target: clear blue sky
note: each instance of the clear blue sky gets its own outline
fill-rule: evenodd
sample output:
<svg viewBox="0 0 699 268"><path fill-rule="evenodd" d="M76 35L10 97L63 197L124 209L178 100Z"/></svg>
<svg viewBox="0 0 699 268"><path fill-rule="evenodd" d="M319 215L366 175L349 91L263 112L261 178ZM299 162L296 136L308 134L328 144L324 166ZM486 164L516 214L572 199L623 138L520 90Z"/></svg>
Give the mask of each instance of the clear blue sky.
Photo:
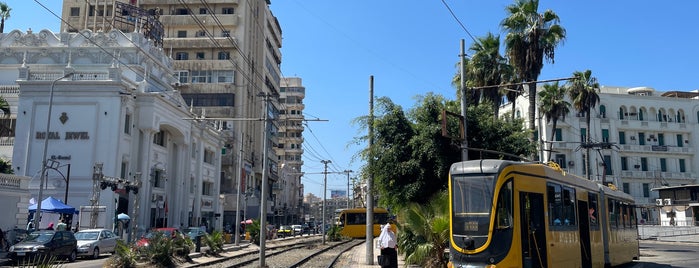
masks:
<svg viewBox="0 0 699 268"><path fill-rule="evenodd" d="M468 48L474 41L450 13L445 2L472 36L478 37L490 32L501 34L499 23L505 16L505 7L514 0L419 0L345 1L309 0L272 0L271 8L282 28L282 75L301 77L306 88L305 111L306 118L320 118L328 122L309 122L305 133L304 182L306 191L322 197L323 181L321 160L332 160L328 171L359 170L363 164L352 157L366 145L350 145L353 138L365 134L366 130L352 123L353 119L368 114L369 90L369 77L373 75L375 97L387 96L407 110L415 105L415 97L431 91L453 99L456 91L449 82L455 73L461 39L465 40ZM539 76L541 80L568 77L575 71L590 69L601 85L630 87L647 86L660 91L676 90L687 91L698 89L699 71L699 58L697 40L699 29L694 18L699 2L692 1L670 4L649 1L613 0L570 1L541 0L539 10L551 9L561 17L561 25L567 29L567 39L556 51L554 64L547 63ZM59 20L35 1L23 0L4 0L12 9L11 18L6 21L5 33L15 28L24 31L28 28L38 31L42 29L59 31ZM348 177L344 174L329 174L327 189L345 190ZM37 0L56 14L60 14L61 0Z"/></svg>

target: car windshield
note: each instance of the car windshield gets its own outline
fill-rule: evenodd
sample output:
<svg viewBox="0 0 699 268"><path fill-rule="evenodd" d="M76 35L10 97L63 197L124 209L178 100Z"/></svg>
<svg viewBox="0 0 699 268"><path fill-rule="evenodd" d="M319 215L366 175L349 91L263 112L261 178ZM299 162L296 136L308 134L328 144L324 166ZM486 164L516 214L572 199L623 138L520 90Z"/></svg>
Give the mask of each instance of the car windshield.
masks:
<svg viewBox="0 0 699 268"><path fill-rule="evenodd" d="M99 232L79 232L75 233L76 240L97 240L99 236Z"/></svg>
<svg viewBox="0 0 699 268"><path fill-rule="evenodd" d="M38 242L42 243L47 242L51 240L54 234L53 232L33 232L26 237L24 241Z"/></svg>

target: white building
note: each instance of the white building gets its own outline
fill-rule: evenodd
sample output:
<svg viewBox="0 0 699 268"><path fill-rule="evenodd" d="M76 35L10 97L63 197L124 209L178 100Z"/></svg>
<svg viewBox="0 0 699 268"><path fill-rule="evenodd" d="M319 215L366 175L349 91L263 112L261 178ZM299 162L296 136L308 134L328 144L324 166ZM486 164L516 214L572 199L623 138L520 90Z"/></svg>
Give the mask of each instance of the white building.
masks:
<svg viewBox="0 0 699 268"><path fill-rule="evenodd" d="M42 199L49 195L62 200L67 189L67 204L76 207L94 205L106 206L107 219L97 224L112 228L113 214L126 213L133 219L132 227L140 232L150 227L206 224L210 228L221 228L220 216L222 212L219 195L220 153L223 144L218 131L208 123L192 119L198 116L191 113L179 93L170 86L175 82L170 60L158 44L138 33L80 31L76 33L55 34L45 30L38 33L14 31L0 35L0 49L3 55L0 67L0 84L11 87L18 86L19 97L12 166L15 174L32 178L29 183L30 195L37 199L44 152L53 165L48 170ZM68 179L63 178L70 167Z"/></svg>
<svg viewBox="0 0 699 268"><path fill-rule="evenodd" d="M600 182L612 183L617 187L635 198L637 206L643 207L637 211L639 221L653 223L659 221L658 192L650 190L662 186L673 186L697 183L699 160L695 155L699 147L699 139L693 133L699 129L699 92L656 92L653 88L643 87L630 88L603 86L599 93L600 101L591 113L591 124L587 126L585 115L577 113L571 106L571 113L558 121L554 140L550 142L552 123L547 123L545 118L537 119L536 126L545 147L551 150L551 159L570 172ZM584 160L587 150L581 147L588 126L591 131L591 142L595 145L590 151L591 167L589 171L584 168ZM515 116L527 118L528 104L525 97L519 97L516 102ZM510 103L501 108L501 114L510 111ZM543 154L544 159L549 159L548 154Z"/></svg>

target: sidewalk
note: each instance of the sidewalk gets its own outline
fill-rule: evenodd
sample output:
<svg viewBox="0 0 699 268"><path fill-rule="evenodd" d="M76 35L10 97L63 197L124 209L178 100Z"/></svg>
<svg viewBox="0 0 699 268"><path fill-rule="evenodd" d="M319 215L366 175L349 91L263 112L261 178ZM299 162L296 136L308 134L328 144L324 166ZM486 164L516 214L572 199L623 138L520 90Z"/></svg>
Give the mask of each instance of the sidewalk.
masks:
<svg viewBox="0 0 699 268"><path fill-rule="evenodd" d="M346 260L342 263L346 265L339 265L339 267L348 268L355 268L376 267L380 267L377 263L377 258L380 253L380 249L375 248L377 237L372 242L373 250L372 265L367 264L366 253L367 255L366 242L345 253L347 257L343 259ZM398 267L404 267L404 257L399 252L398 257Z"/></svg>

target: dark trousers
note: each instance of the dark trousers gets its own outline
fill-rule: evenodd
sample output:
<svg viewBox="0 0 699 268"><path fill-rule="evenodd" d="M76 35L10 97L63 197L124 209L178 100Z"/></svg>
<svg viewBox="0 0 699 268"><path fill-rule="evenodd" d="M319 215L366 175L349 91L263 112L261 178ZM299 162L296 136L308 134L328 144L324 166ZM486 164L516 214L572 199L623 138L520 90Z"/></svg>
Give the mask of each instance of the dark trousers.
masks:
<svg viewBox="0 0 699 268"><path fill-rule="evenodd" d="M381 250L381 254L390 260L390 264L387 266L382 266L382 268L396 268L398 267L397 258L397 252L395 248L384 248L382 249Z"/></svg>

